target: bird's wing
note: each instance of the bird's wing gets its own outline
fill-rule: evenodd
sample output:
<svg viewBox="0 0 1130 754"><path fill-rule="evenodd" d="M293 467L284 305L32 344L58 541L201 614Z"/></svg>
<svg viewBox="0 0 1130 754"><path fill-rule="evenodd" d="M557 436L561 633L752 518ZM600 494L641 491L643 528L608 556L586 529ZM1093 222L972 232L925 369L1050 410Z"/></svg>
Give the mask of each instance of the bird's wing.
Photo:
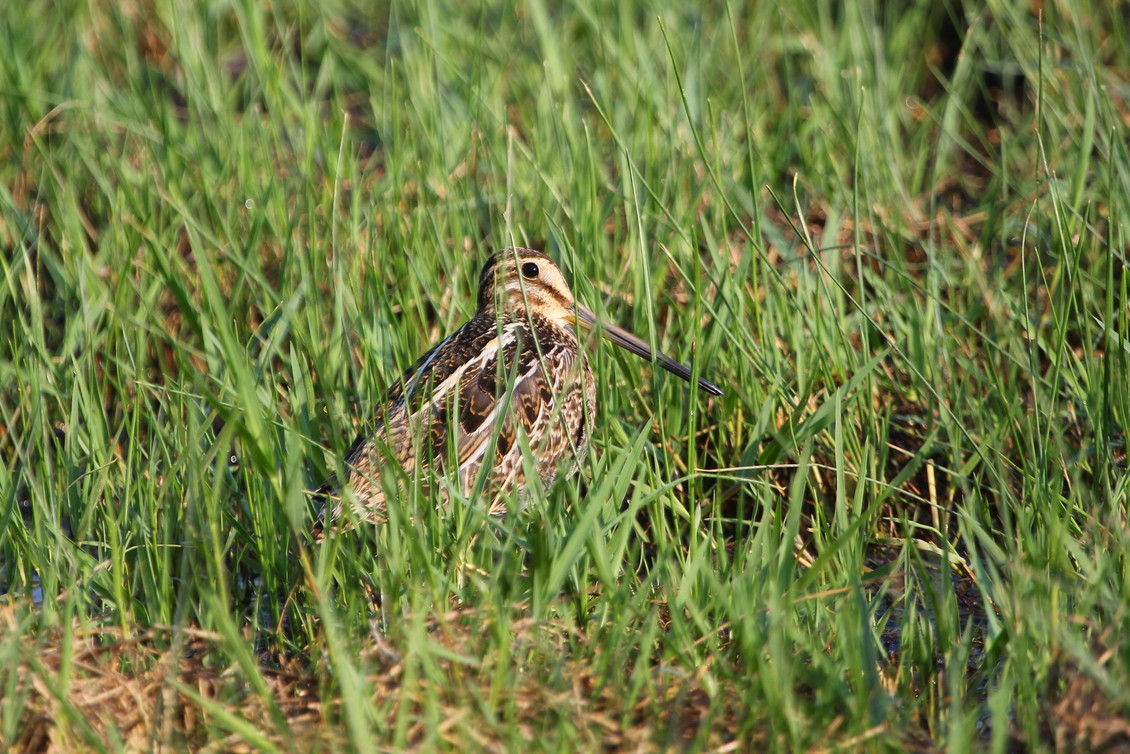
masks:
<svg viewBox="0 0 1130 754"><path fill-rule="evenodd" d="M572 350L555 343L539 343L528 322L517 321L500 324L473 320L423 356L391 390L380 422L357 438L346 457L350 487L363 516L380 515L386 505L381 473L392 459L410 476L428 467L455 467L465 492L469 490L482 466L487 463L503 486L523 470L518 432L522 432L535 447L545 443L556 415L557 396L563 392L577 365ZM329 520L335 520L341 515L341 500L337 501Z"/></svg>
<svg viewBox="0 0 1130 754"><path fill-rule="evenodd" d="M535 463L541 476L554 466L571 439L556 430L562 397L571 393L568 386L579 377L574 371L579 367L573 350L559 344L537 343L532 334L526 333L502 350L501 364L495 359L483 365L482 369L465 375L459 390L460 413L454 439L458 453L459 473L465 488L469 488L484 464L491 467L494 487L507 488L523 470L522 448L519 436L524 435L536 454Z"/></svg>
<svg viewBox="0 0 1130 754"><path fill-rule="evenodd" d="M493 440L497 458L507 455L515 445L520 427L530 434L543 403L552 407L553 393L547 383L545 370L532 343L515 343L504 349L501 363L496 356L476 371L465 373L456 398L458 406L458 423L453 427L457 461L461 476L485 463L495 463L486 456Z"/></svg>

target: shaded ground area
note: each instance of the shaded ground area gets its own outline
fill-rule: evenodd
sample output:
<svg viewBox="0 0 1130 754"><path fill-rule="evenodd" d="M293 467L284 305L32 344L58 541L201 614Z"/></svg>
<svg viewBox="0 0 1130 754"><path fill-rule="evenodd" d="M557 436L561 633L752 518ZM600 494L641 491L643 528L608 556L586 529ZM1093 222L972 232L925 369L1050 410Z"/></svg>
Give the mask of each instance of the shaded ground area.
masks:
<svg viewBox="0 0 1130 754"><path fill-rule="evenodd" d="M273 747L301 751L349 748L348 738L331 739L350 723L343 698L321 698L328 670L325 661L311 658L259 658L250 674L219 659L227 655L224 638L207 632L156 628L127 639L116 631L21 639L14 630L2 644L3 652L18 652L26 659L4 683L22 702L19 739L2 743L21 752L57 752L97 749L113 741L133 751L167 747L209 751L247 751ZM580 731L579 738L607 751L654 751L691 745L724 751L771 745L751 725L741 686L704 684L704 678L671 673L633 701L598 683L599 671L564 655L545 665L546 657L519 651L537 633L537 644L569 627L531 624L514 636L515 657L528 666L506 698L494 699L495 710L469 710L465 700L480 695L493 669L470 667L456 658L445 662L446 687L411 684L406 692L402 664L374 632L370 660L377 659L382 672L361 679L363 699L391 721L412 717L410 709L430 707L438 694L446 714L438 721L422 713L397 735L384 730L382 740L400 740L404 745L499 746L510 737L502 726L516 725L533 741L566 724ZM1110 651L1098 653L1099 665L1084 671L1061 653L1051 657L1048 686L1037 690L1045 716L1041 743L1058 751L1120 751L1130 745L1130 716L1106 687L1104 666L1114 658ZM479 656L481 616L464 615L436 635L455 658ZM904 728L900 746L909 751L937 751L927 720L921 728ZM873 736L891 736L887 725L846 741L833 726L823 733L835 750L863 744ZM1018 731L1007 732L1014 748L1023 749L1034 743ZM10 604L2 608L5 631L18 629ZM230 730L229 738L216 738L216 730Z"/></svg>
<svg viewBox="0 0 1130 754"><path fill-rule="evenodd" d="M272 745L300 751L348 748L348 739L325 739L327 733L349 722L342 698L324 700L319 693L329 670L323 661L308 658L259 663L252 683L239 668L221 664L223 637L196 630L152 629L128 640L115 631L69 637L66 641L43 638L4 647L30 659L8 683L24 697L20 739L5 744L29 752L71 751L117 741L136 751L157 746L222 751L244 751ZM716 749L735 739L737 710L720 714L696 678L660 679L655 693L633 701L617 697L615 689L596 684L594 669L563 656L554 666L538 666L533 652L524 659L535 663L520 675L526 679L486 715L516 725L533 739L567 720L591 745L614 751L648 750L696 741ZM481 692L477 684L489 681L490 668L473 669L458 660L444 662L449 685L435 689L425 683L404 694L402 666L378 633L373 633L371 653L383 672L362 679L366 701L393 721L406 709L424 708L427 697L441 696L446 713L437 727L424 715L403 729L401 741L410 746L429 744L496 746L508 738L466 706L466 699ZM446 629L437 637L455 657L474 657L483 651L473 629L482 626L481 616L464 616L458 635ZM532 624L514 636L516 655L536 631L543 646L545 637L567 628ZM57 685L64 661L71 667L64 699ZM214 739L216 728L232 730L230 739ZM11 607L5 607L7 628L14 628ZM84 721L76 730L70 723Z"/></svg>

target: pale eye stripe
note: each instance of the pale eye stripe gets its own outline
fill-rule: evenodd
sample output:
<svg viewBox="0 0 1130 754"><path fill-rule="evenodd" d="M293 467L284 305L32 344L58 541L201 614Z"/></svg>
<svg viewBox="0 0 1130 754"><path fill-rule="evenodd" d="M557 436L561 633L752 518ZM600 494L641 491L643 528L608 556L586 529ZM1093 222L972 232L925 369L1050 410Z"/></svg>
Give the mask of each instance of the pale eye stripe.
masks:
<svg viewBox="0 0 1130 754"><path fill-rule="evenodd" d="M507 292L517 292L532 300L540 296L544 296L553 300L563 308L568 309L573 305L572 299L556 287L544 284L536 285L529 282L523 283L516 279L507 285Z"/></svg>

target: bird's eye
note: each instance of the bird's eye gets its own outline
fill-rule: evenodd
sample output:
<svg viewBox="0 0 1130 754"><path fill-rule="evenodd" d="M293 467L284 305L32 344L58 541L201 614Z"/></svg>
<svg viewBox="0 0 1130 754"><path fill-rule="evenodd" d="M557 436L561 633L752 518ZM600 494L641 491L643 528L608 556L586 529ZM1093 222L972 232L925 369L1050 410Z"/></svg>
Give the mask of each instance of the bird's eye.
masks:
<svg viewBox="0 0 1130 754"><path fill-rule="evenodd" d="M537 277L539 273L539 269L537 264L532 262L527 262L522 265L521 271L523 276L527 279L533 279Z"/></svg>

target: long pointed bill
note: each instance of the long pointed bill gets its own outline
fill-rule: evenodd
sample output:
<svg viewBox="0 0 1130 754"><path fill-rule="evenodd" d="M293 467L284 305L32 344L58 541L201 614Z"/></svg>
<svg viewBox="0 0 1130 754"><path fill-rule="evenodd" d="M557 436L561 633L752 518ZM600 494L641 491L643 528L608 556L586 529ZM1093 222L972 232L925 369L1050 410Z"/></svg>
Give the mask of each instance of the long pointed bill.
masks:
<svg viewBox="0 0 1130 754"><path fill-rule="evenodd" d="M574 304L574 321L587 329L598 329L602 336L613 343L629 351L647 361L652 362L688 382L692 381L691 370L662 353L653 350L642 340L625 329L609 323L603 323L597 328L595 316L590 310L579 304ZM700 377L697 382L699 388L713 395L722 396L723 391L710 382Z"/></svg>

